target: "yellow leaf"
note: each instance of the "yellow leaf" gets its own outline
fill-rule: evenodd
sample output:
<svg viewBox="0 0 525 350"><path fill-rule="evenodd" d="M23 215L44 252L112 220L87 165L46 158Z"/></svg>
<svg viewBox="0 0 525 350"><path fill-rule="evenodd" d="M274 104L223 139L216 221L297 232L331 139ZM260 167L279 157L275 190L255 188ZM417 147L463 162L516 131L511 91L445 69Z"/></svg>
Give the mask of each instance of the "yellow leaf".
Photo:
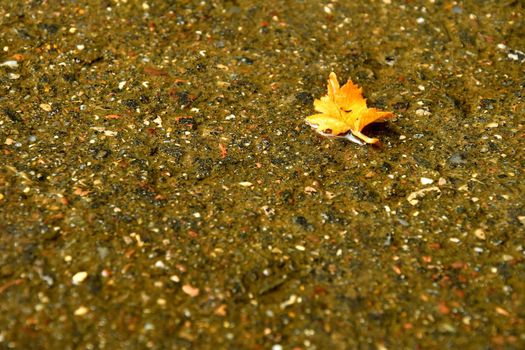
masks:
<svg viewBox="0 0 525 350"><path fill-rule="evenodd" d="M326 136L331 136L335 137L350 133L365 142L373 144L379 141L377 138L370 138L361 133L364 127L371 123L384 121L395 116L390 112L379 111L375 108L367 108L366 101L362 95L362 90L350 80L344 85L340 87L336 74L332 72L329 77L327 88L328 94L314 101L314 109L321 114L315 114L306 118L306 122L320 133Z"/></svg>

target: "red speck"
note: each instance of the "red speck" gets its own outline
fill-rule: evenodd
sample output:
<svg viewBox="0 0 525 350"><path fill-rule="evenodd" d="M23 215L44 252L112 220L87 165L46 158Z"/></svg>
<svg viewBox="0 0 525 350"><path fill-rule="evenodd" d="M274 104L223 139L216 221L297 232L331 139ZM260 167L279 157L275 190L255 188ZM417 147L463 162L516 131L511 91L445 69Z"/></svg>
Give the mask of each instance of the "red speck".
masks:
<svg viewBox="0 0 525 350"><path fill-rule="evenodd" d="M224 159L227 155L227 150L225 146L221 143L219 143L219 147L221 155L221 158Z"/></svg>
<svg viewBox="0 0 525 350"><path fill-rule="evenodd" d="M440 302L438 308L439 312L442 314L448 314L450 313L450 309L446 304L445 302Z"/></svg>

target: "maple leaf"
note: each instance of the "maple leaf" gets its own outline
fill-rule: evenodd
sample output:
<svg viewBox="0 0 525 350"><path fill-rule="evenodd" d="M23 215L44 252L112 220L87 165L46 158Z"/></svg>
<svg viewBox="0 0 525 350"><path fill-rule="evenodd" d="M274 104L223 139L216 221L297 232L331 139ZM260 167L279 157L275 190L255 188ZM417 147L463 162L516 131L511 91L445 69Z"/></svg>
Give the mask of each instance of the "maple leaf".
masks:
<svg viewBox="0 0 525 350"><path fill-rule="evenodd" d="M329 74L328 85L328 94L314 101L314 109L321 113L312 115L306 118L306 123L313 127L316 131L325 136L334 137L344 137L357 143L362 144L361 140L367 143L373 144L379 141L377 138L369 138L361 132L366 125L376 122L382 122L394 116L391 112L381 111L375 108L367 108L366 101L362 95L362 90L349 79L346 84L340 87L336 74L333 72Z"/></svg>

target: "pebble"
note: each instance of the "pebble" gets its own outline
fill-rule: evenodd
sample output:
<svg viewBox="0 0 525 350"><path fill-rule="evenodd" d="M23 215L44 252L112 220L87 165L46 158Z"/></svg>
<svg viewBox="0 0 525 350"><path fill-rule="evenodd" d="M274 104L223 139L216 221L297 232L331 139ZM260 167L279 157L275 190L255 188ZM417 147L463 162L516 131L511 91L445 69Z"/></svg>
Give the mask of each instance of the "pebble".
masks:
<svg viewBox="0 0 525 350"><path fill-rule="evenodd" d="M421 184L426 185L432 184L434 181L434 180L429 178L423 177L421 179L420 178Z"/></svg>
<svg viewBox="0 0 525 350"><path fill-rule="evenodd" d="M164 261L159 260L155 263L155 267L161 269L165 269L166 267L164 263L162 262Z"/></svg>
<svg viewBox="0 0 525 350"><path fill-rule="evenodd" d="M194 297L198 296L200 292L199 289L192 286L188 284L184 285L182 287L183 292L190 296L190 297Z"/></svg>
<svg viewBox="0 0 525 350"><path fill-rule="evenodd" d="M180 281L180 280L179 276L175 275L171 275L173 276L170 276L170 280L175 283L181 282Z"/></svg>
<svg viewBox="0 0 525 350"><path fill-rule="evenodd" d="M43 103L38 106L43 110L47 112L50 112L52 109L51 105L46 103Z"/></svg>
<svg viewBox="0 0 525 350"><path fill-rule="evenodd" d="M80 271L82 272L77 272L72 278L72 282L74 285L78 285L84 281L87 278L88 274L86 271Z"/></svg>
<svg viewBox="0 0 525 350"><path fill-rule="evenodd" d="M17 68L18 66L18 62L14 60L9 60L0 64L0 67L7 67L13 69Z"/></svg>
<svg viewBox="0 0 525 350"><path fill-rule="evenodd" d="M459 151L461 152L456 152L449 157L448 162L450 165L455 166L465 165L467 162L466 160L467 156L465 152L463 152Z"/></svg>
<svg viewBox="0 0 525 350"><path fill-rule="evenodd" d="M474 231L474 235L479 239L481 240L485 240L486 238L485 232L480 228L479 228Z"/></svg>
<svg viewBox="0 0 525 350"><path fill-rule="evenodd" d="M306 186L304 190L306 194L312 194L317 192L317 191L314 187L308 186Z"/></svg>
<svg viewBox="0 0 525 350"><path fill-rule="evenodd" d="M299 102L304 105L310 105L312 104L314 100L313 96L309 93L305 91L301 91L303 92L300 92L295 95L295 99Z"/></svg>
<svg viewBox="0 0 525 350"><path fill-rule="evenodd" d="M429 192L430 192L434 191L439 193L442 191L436 186L432 186L434 187L430 187L419 190L411 193L407 196L407 200L411 205L415 205L419 203L419 202L418 198L422 198L423 197Z"/></svg>
<svg viewBox="0 0 525 350"><path fill-rule="evenodd" d="M432 113L427 110L423 109L417 109L415 112L416 115L419 116L430 116L431 114Z"/></svg>
<svg viewBox="0 0 525 350"><path fill-rule="evenodd" d="M88 308L84 306L81 306L75 310L74 315L77 316L82 316L87 314L89 310L88 309Z"/></svg>

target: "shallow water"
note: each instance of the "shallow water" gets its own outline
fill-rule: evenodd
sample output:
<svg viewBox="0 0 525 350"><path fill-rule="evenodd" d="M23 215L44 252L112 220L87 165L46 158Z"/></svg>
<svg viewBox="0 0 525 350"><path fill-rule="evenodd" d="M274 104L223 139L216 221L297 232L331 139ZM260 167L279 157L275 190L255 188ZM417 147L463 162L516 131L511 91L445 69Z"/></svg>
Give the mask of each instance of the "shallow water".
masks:
<svg viewBox="0 0 525 350"><path fill-rule="evenodd" d="M316 1L148 1L2 2L0 34L0 216L0 343L3 348L30 349L230 348L235 349L459 348L518 349L525 345L524 185L523 166L524 11L520 1L344 1L320 3ZM342 83L350 78L362 87L370 106L395 112L396 119L369 127L363 132L382 141L380 146L360 146L343 139L323 138L303 122L313 112L313 99L326 94L326 79L333 70Z"/></svg>

